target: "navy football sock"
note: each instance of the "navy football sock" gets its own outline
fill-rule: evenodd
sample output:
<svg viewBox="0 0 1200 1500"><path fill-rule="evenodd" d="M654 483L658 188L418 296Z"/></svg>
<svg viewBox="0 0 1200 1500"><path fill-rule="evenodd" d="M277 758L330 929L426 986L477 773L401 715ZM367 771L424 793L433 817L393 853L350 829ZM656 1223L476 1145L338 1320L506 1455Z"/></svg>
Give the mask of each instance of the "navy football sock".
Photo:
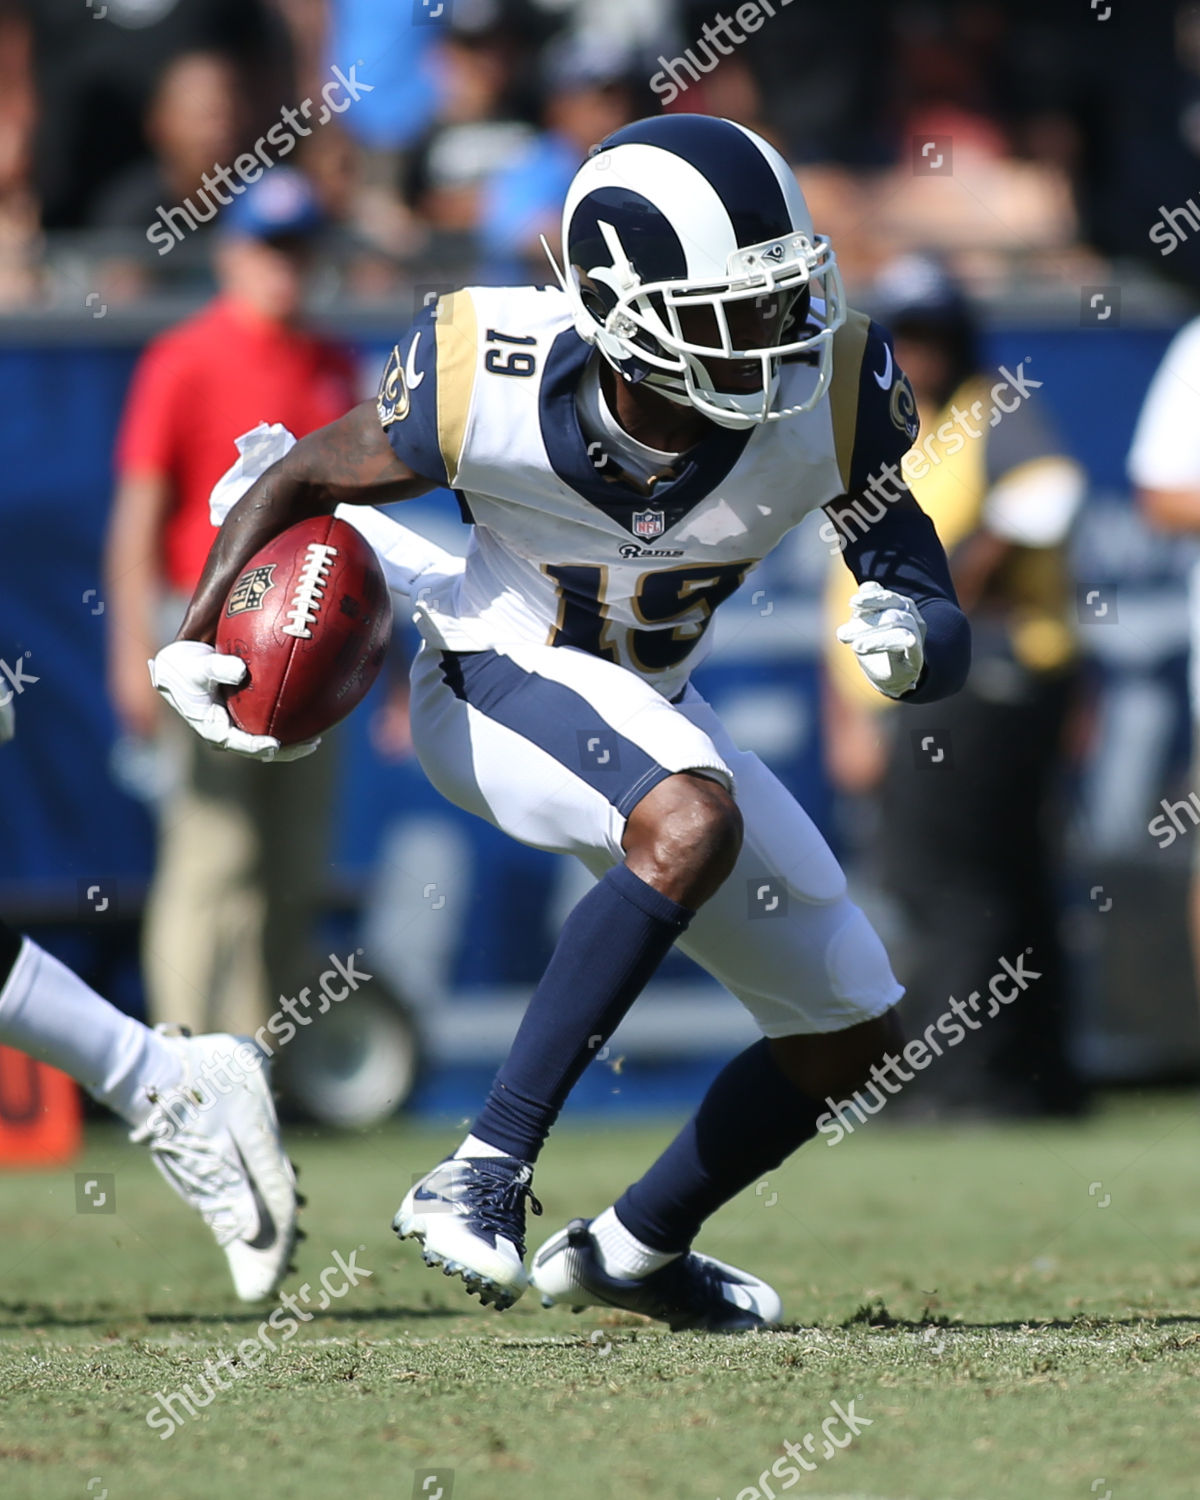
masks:
<svg viewBox="0 0 1200 1500"><path fill-rule="evenodd" d="M572 1087L635 1001L693 915L691 911L663 895L622 864L611 868L568 916L548 966L530 1002L506 1060L470 1133L524 1161L534 1162Z"/></svg>
<svg viewBox="0 0 1200 1500"><path fill-rule="evenodd" d="M616 1201L615 1212L625 1228L651 1249L667 1252L687 1251L702 1223L722 1205L766 1171L775 1168L817 1132L816 1122L825 1107L793 1086L775 1062L765 1038L735 1057L716 1077L692 1119L645 1174Z"/></svg>

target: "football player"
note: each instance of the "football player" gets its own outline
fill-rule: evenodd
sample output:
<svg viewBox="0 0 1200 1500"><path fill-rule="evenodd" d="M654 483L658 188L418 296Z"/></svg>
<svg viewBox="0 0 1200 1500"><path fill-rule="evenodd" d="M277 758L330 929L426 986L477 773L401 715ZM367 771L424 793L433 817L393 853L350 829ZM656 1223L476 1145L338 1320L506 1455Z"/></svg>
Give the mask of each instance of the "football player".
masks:
<svg viewBox="0 0 1200 1500"><path fill-rule="evenodd" d="M272 536L305 516L452 487L472 532L464 571L414 586L415 617L425 642L413 666L412 733L424 769L446 797L535 847L578 855L598 879L570 915L489 1095L462 1145L406 1193L393 1227L485 1301L505 1308L526 1290L525 1221L535 1161L571 1088L675 943L724 983L752 1012L763 1038L725 1066L678 1137L617 1202L555 1234L533 1257L532 1281L546 1302L624 1307L687 1329L738 1330L777 1322L781 1300L765 1282L691 1249L707 1217L816 1134L826 1097L851 1094L896 1038L892 1012L901 993L879 938L848 896L843 872L808 816L755 756L739 750L689 679L704 654L712 612L803 516L823 505L848 537L844 555L860 585L840 633L879 692L920 703L957 691L969 665L969 636L934 529L897 479L896 465L917 434L912 395L883 331L846 306L832 248L815 230L785 159L752 132L722 119L674 114L623 127L582 165L565 200L559 287L475 287L443 297L417 319L387 364L378 398L303 439L251 486L223 523L178 638L151 665L159 689L210 741L271 758L276 742L241 740L210 686L236 667L210 646L225 596L249 557Z"/></svg>
<svg viewBox="0 0 1200 1500"><path fill-rule="evenodd" d="M111 1005L44 949L0 919L0 1042L64 1071L133 1127L131 1140L148 1144L155 1165L180 1198L199 1213L225 1253L238 1297L253 1302L272 1294L285 1276L298 1232L295 1174L282 1147L264 1059L237 1050L240 1038L217 1034L192 1038L151 1029ZM13 737L14 717L11 702L0 705L0 744Z"/></svg>

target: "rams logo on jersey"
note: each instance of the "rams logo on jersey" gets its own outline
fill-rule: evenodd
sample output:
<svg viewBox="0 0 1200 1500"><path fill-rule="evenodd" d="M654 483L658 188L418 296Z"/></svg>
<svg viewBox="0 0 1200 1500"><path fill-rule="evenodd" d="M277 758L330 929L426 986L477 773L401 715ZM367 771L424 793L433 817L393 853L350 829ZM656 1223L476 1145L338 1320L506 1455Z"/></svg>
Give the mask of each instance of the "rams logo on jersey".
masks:
<svg viewBox="0 0 1200 1500"><path fill-rule="evenodd" d="M915 398L911 385L906 375L900 372L892 387L889 408L892 422L900 431L904 432L911 443L915 442L919 431L919 420L917 414Z"/></svg>
<svg viewBox="0 0 1200 1500"><path fill-rule="evenodd" d="M273 576L276 564L269 564L250 568L238 578L230 594L225 615L231 617L244 612L262 609L265 595L274 585Z"/></svg>
<svg viewBox="0 0 1200 1500"><path fill-rule="evenodd" d="M423 381L426 373L415 370L416 360L421 331L414 335L406 358L402 357L399 346L395 347L384 372L377 400L377 407L381 425L385 429L396 422L402 421L408 416L411 406L411 394Z"/></svg>

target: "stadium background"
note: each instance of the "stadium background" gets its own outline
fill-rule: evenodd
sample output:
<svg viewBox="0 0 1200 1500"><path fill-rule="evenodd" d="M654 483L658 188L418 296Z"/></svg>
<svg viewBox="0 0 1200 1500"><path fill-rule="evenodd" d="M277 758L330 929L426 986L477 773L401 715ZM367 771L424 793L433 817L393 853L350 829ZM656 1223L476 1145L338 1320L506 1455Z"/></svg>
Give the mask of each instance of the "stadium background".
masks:
<svg viewBox="0 0 1200 1500"><path fill-rule="evenodd" d="M972 196L972 171L993 188L1025 183L1036 202L1007 227L972 208L887 227L887 250L933 245L952 256L986 319L985 368L1025 363L1088 477L1088 496L1072 542L1083 647L1096 692L1093 736L1069 787L1070 861L1065 917L1074 970L1075 1047L1094 1079L1134 1081L1195 1077L1200 1046L1184 926L1188 840L1161 852L1145 828L1161 796L1178 794L1188 756L1185 580L1191 548L1151 533L1133 511L1123 465L1142 396L1172 333L1187 316L1195 252L1186 243L1167 261L1145 237L1160 200L1181 203L1200 168L1167 109L1150 106L1152 77L1177 109L1199 86L1189 50L1190 7L1150 4L1102 29L1086 6L842 5L838 18L794 0L814 39L789 91L746 49L761 116L778 125L845 264L851 301L867 300L879 206L915 183L909 148L920 120L956 138L956 176L936 189ZM153 857L148 808L131 794L104 688L101 547L112 488L112 444L129 376L146 338L196 304L205 291L202 253L157 283L151 266L132 294L109 291L106 267L144 233L94 227L47 213L23 251L7 243L0 348L0 512L4 527L0 654L39 678L19 699L19 738L4 751L0 812L0 906L121 1005L141 1009L135 928ZM439 800L412 760L386 764L370 748L370 704L344 727L336 859L330 873L330 935L389 929L369 952L421 1015L429 1062L414 1107L463 1114L499 1057L579 880L566 864L514 845ZM607 45L627 27L646 56L676 56L709 12L681 5L650 5L633 21L617 6L602 26L592 12L460 3L436 17L418 3L382 52L380 22L367 5L248 7L269 28L291 28L292 76L280 97L302 98L337 62L362 57L375 91L335 126L370 172L421 150L415 119L437 120L437 76L421 62L449 38L504 25L529 73L573 27ZM825 549L806 525L717 616L716 650L697 678L742 742L761 751L855 868L845 820L822 771L818 704ZM591 1068L571 1109L678 1107L749 1029L736 1006L682 959L672 960L612 1046L634 1066ZM467 235L441 236L416 214L398 254L333 246L315 310L318 324L354 346L367 389L427 288L488 274L485 252ZM51 4L32 13L34 54L56 25L118 41L113 19ZM451 545L461 536L452 499L442 493L405 507L405 519ZM825 54L836 87L823 134L794 105ZM1056 153L1034 127L1054 115L1074 122L1086 151ZM854 102L880 73L899 81L874 117ZM988 37L1007 68L988 92L977 87ZM675 107L731 107L708 79ZM0 6L9 68L24 8ZM120 24L150 26L158 6L112 6ZM1138 131L1099 128L1097 97ZM1113 316L1098 324L1088 298L1116 290ZM846 38L865 27L872 39L849 70ZM1096 588L1113 606L1100 621L1082 602ZM996 105L1005 78L1020 85ZM366 294L354 270L372 269Z"/></svg>

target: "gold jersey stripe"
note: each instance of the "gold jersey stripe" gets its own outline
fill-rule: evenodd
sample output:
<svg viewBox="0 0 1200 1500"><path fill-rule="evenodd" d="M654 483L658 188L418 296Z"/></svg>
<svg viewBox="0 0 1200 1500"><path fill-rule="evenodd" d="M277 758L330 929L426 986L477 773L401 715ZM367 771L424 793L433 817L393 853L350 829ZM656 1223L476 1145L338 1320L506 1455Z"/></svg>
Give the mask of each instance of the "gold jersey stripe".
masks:
<svg viewBox="0 0 1200 1500"><path fill-rule="evenodd" d="M833 341L833 372L829 392L836 459L843 486L848 487L856 433L861 368L871 320L863 313L851 310L841 328L835 333Z"/></svg>
<svg viewBox="0 0 1200 1500"><path fill-rule="evenodd" d="M437 421L439 445L450 486L457 484L477 366L477 321L475 307L469 292L461 291L441 297L438 304L436 323L437 355Z"/></svg>

